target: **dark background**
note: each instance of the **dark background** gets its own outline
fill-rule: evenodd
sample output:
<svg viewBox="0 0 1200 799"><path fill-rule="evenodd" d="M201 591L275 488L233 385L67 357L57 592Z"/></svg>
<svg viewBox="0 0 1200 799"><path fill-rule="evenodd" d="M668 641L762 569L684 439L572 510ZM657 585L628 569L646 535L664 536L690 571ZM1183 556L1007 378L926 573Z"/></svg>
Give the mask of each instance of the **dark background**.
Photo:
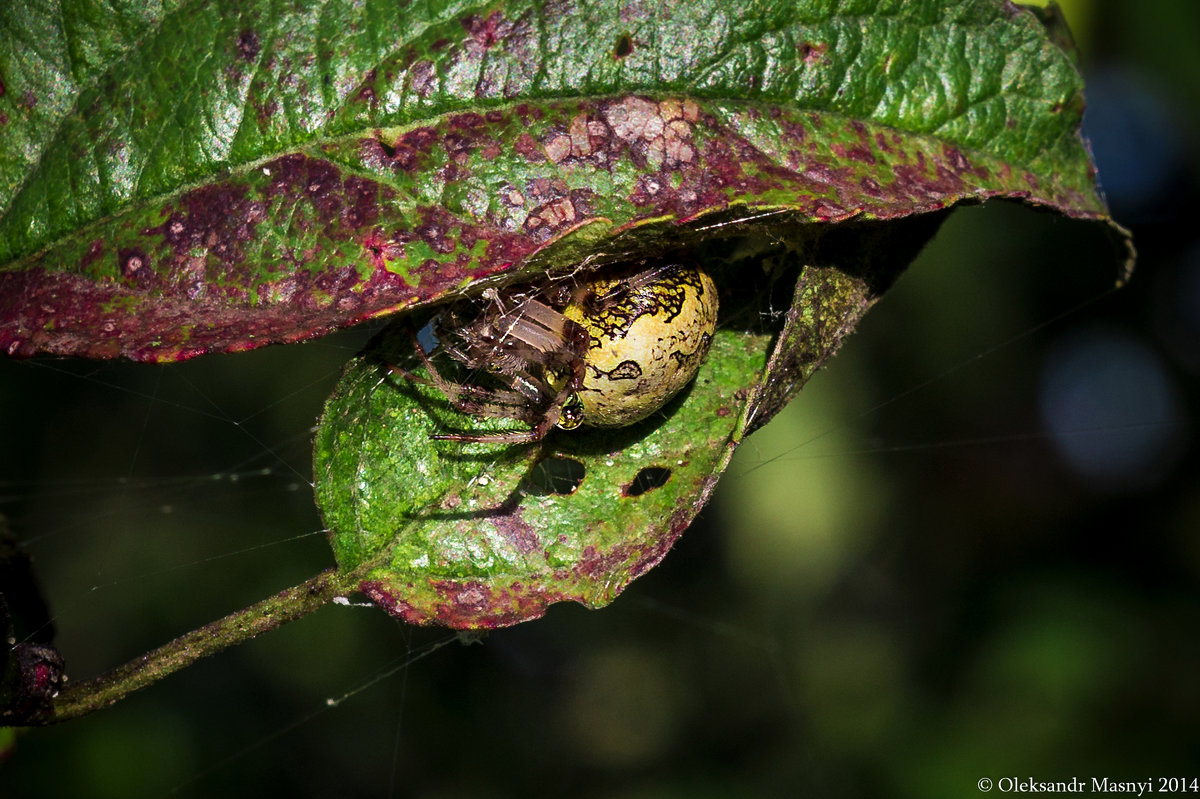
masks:
<svg viewBox="0 0 1200 799"><path fill-rule="evenodd" d="M0 795L106 797L242 795L480 797L536 794L598 797L837 796L956 797L976 795L976 780L1200 777L1200 455L1195 443L1200 374L1200 236L1197 225L1200 6L1187 0L1066 3L1090 77L1088 131L1114 216L1134 231L1142 259L1129 286L1115 292L1116 263L1100 229L1003 203L957 211L931 246L787 411L743 446L711 505L663 563L602 612L555 606L547 617L463 647L444 631L407 629L372 608L335 607L206 661L90 718L22 734L0 773ZM323 341L161 367L51 360L0 363L0 506L35 559L73 675L90 675L307 577L331 563L307 484L312 424L340 368L367 333L355 330ZM333 708L325 701L362 688Z"/></svg>

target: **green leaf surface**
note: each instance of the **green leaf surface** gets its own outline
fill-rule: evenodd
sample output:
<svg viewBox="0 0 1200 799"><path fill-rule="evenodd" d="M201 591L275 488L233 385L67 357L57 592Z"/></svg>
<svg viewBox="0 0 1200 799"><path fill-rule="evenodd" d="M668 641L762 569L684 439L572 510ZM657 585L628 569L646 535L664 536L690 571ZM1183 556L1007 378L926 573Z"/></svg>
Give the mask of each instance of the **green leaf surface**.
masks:
<svg viewBox="0 0 1200 799"><path fill-rule="evenodd" d="M0 6L0 351L23 356L40 352L163 361L296 340L445 297L471 281L508 272L566 267L600 250L642 252L705 230L704 218L726 225L769 212L816 224L895 219L994 197L1016 198L1075 217L1108 220L1078 128L1083 106L1082 82L1074 62L1031 12L994 0L750 3L733 12L711 0L655 5L622 4L321 2L286 6L255 0L229 5L62 2Z"/></svg>
<svg viewBox="0 0 1200 799"><path fill-rule="evenodd" d="M657 563L703 503L728 455L728 443L742 422L731 394L761 371L761 348L748 359L746 343L734 334L721 334L687 398L688 414L673 406L665 417L620 431L554 435L551 447L505 447L430 440L430 435L464 423L450 418L435 390L389 378L378 354L411 344L403 334L356 360L328 410L318 445L318 494L331 528L338 566L347 571L368 564L360 587L379 605L413 623L437 622L455 627L492 627L540 616L549 603L569 599L595 607L607 604L632 579Z"/></svg>

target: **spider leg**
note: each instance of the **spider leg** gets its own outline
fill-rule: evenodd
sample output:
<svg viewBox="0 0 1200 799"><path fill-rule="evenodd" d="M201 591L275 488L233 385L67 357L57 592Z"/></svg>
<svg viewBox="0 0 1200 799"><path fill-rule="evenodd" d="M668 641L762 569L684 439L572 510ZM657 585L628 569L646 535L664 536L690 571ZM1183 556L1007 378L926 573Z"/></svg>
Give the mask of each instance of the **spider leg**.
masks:
<svg viewBox="0 0 1200 799"><path fill-rule="evenodd" d="M530 375L495 375L509 386L511 390L490 390L477 386L459 384L445 378L413 335L414 347L428 375L427 379L392 364L388 365L392 373L437 388L459 412L502 418L513 418L531 424L531 429L506 431L494 433L449 433L432 435L431 439L467 442L516 444L533 442L543 438L559 416L558 407L553 407L538 424L534 424L527 407L529 401L542 402L550 393L550 387Z"/></svg>
<svg viewBox="0 0 1200 799"><path fill-rule="evenodd" d="M483 396L494 398L488 402L477 404L463 401L453 402L460 411L503 418L512 418L530 425L529 429L504 431L493 433L444 433L431 435L431 439L463 442L509 444L527 444L542 440L559 420L561 413L561 403L557 397L538 418L535 412L522 401L523 397L515 392L504 392L515 399L510 403L495 402L498 392L491 392L471 386L458 388L478 390Z"/></svg>
<svg viewBox="0 0 1200 799"><path fill-rule="evenodd" d="M505 418L511 418L513 414L502 409L509 407L516 409L521 407L528 399L523 392L491 390L476 386L455 383L442 375L429 356L414 338L414 346L428 374L427 378L415 374L392 364L387 365L392 372L410 380L434 387L444 395L459 410L468 413L480 413ZM488 405L497 406L498 410L492 414L488 414Z"/></svg>
<svg viewBox="0 0 1200 799"><path fill-rule="evenodd" d="M433 365L428 355L420 344L415 330L411 330L410 334L414 349L430 377L423 377L401 367L391 363L386 364L390 372L410 381L425 385L432 386L441 390L443 385L448 384Z"/></svg>
<svg viewBox="0 0 1200 799"><path fill-rule="evenodd" d="M469 433L455 433L435 434L429 437L434 440L453 441L466 443L527 444L543 439L548 429L539 433L540 426L526 430L515 430L491 434Z"/></svg>
<svg viewBox="0 0 1200 799"><path fill-rule="evenodd" d="M528 425L528 429L500 431L492 433L450 432L431 435L434 440L512 444L532 443L541 440L556 426L570 430L582 423L582 405L577 396L586 375L586 355L592 339L586 329L551 306L527 294L512 305L496 294L491 296L496 312L467 322L453 316L434 322L438 343L437 350L472 373L465 382L457 382L435 365L431 352L426 352L413 334L414 346L427 375L423 378L390 364L392 373L436 388L456 411L470 415L512 419ZM486 377L486 381L476 383L476 376Z"/></svg>

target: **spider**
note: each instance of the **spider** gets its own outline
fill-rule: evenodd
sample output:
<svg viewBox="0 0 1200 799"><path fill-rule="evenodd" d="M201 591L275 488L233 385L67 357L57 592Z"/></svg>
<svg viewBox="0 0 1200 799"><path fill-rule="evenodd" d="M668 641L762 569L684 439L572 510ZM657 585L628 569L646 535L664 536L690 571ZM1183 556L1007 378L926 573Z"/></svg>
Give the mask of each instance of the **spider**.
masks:
<svg viewBox="0 0 1200 799"><path fill-rule="evenodd" d="M429 353L417 342L416 349L429 377L425 382L437 388L457 411L478 416L508 418L522 422L528 427L492 433L445 433L432 436L438 440L514 444L539 442L555 427L569 431L584 425L602 428L622 427L649 417L691 381L708 351L716 325L718 302L715 284L706 272L693 266L671 264L586 279L576 285L564 280L550 285L485 290L482 309L477 301L456 304L438 315L431 324L437 344ZM455 382L433 363L438 349L466 369L468 382ZM407 371L390 365L393 373L413 379Z"/></svg>

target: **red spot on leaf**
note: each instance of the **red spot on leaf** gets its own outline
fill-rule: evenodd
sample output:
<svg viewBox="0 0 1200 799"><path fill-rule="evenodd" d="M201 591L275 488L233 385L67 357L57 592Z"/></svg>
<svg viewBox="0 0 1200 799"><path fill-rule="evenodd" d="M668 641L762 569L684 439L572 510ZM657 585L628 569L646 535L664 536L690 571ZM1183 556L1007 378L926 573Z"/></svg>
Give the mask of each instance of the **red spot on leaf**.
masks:
<svg viewBox="0 0 1200 799"><path fill-rule="evenodd" d="M415 94L422 97L428 97L435 89L436 75L434 65L429 60L423 60L413 64L409 69L409 88Z"/></svg>
<svg viewBox="0 0 1200 799"><path fill-rule="evenodd" d="M144 287L153 279L153 271L145 253L139 249L122 249L117 252L121 273L127 282Z"/></svg>
<svg viewBox="0 0 1200 799"><path fill-rule="evenodd" d="M437 133L432 127L422 127L408 131L400 136L390 147L381 141L380 145L385 155L389 157L393 169L397 171L412 173L420 168L432 145L439 138Z"/></svg>
<svg viewBox="0 0 1200 799"><path fill-rule="evenodd" d="M517 551L524 555L528 555L541 549L541 543L536 531L522 518L519 507L509 514L502 514L495 517L493 521L496 530L505 541Z"/></svg>
<svg viewBox="0 0 1200 799"><path fill-rule="evenodd" d="M476 42L486 49L491 47L501 40L504 31L508 26L502 14L497 10L482 19L475 14L462 19L462 25Z"/></svg>
<svg viewBox="0 0 1200 799"><path fill-rule="evenodd" d="M518 137L514 145L514 151L521 155L527 160L531 162L536 162L545 160L546 156L541 147L533 136L526 132Z"/></svg>
<svg viewBox="0 0 1200 799"><path fill-rule="evenodd" d="M957 148L948 145L943 147L943 156L950 168L957 173L963 173L971 170L971 165L963 153Z"/></svg>
<svg viewBox="0 0 1200 799"><path fill-rule="evenodd" d="M870 196L879 197L884 196L879 183L874 179L870 177L863 177L860 182L860 184L864 192Z"/></svg>
<svg viewBox="0 0 1200 799"><path fill-rule="evenodd" d="M373 106L376 104L376 94L374 88L377 78L376 71L373 68L364 75L361 86L356 96L356 98Z"/></svg>
<svg viewBox="0 0 1200 799"><path fill-rule="evenodd" d="M799 53L802 60L808 64L813 64L819 62L824 56L828 48L827 44L810 42L805 41L800 44L799 49Z"/></svg>

